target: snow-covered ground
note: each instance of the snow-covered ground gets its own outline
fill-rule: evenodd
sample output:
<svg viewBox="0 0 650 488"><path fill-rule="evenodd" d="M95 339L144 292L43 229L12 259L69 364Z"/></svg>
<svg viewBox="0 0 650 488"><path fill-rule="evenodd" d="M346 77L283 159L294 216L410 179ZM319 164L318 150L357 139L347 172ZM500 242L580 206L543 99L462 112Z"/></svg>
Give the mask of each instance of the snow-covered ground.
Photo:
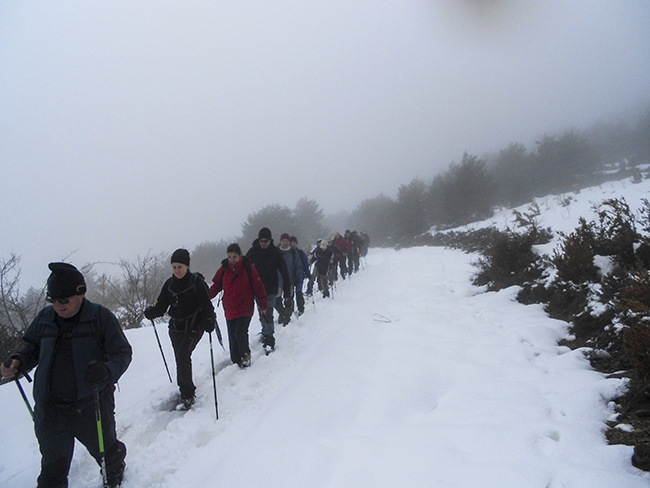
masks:
<svg viewBox="0 0 650 488"><path fill-rule="evenodd" d="M256 337L260 327L256 317L251 324L252 366L244 371L229 363L228 357L215 340L219 420L215 416L208 338L204 338L193 356L198 394L197 404L189 413L163 411L159 406L177 390L168 380L152 327L126 331L135 355L116 392L118 434L128 447L125 488L299 487L582 488L647 488L650 475L631 467L632 447L607 445L603 433L606 420L614 415L610 399L623 384L591 370L583 353L556 345L567 332L567 324L547 317L539 305L525 306L516 302L516 287L490 294L470 284L475 256L434 247L400 250L371 249L362 271L337 284L333 299L314 298L301 318L276 330L276 353L264 357ZM39 453L28 413L16 387L9 383L1 388L0 444L5 448L0 462L0 487L33 487L39 471ZM623 196L634 210L650 192L650 179L634 186L630 181L605 184L576 194L567 208L552 196L541 202L540 224L570 233L580 215L593 219L590 206L605 199ZM101 487L98 468L84 448L78 445L70 474L70 487ZM173 374L173 357L164 323L157 327ZM511 219L509 210L490 220L499 225ZM222 309L217 309L224 334Z"/></svg>

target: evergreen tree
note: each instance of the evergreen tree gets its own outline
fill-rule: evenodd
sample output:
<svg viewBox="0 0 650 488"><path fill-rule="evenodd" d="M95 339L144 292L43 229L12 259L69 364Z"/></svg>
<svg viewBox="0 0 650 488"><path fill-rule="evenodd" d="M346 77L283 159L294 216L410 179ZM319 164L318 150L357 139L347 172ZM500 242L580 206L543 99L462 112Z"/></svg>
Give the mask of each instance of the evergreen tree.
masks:
<svg viewBox="0 0 650 488"><path fill-rule="evenodd" d="M495 191L495 187L492 175L488 171L486 162L475 156L464 153L461 163L451 163L446 173L440 177L434 178L430 188L429 202L437 207L431 211L435 217L434 223L449 227L484 219L493 215L493 206Z"/></svg>
<svg viewBox="0 0 650 488"><path fill-rule="evenodd" d="M316 201L303 197L297 203L293 213L295 220L297 230L295 234L301 245L314 244L318 239L328 236L330 231L323 223L324 213Z"/></svg>
<svg viewBox="0 0 650 488"><path fill-rule="evenodd" d="M493 171L494 180L496 186L495 193L496 202L512 207L518 206L530 201L533 194L533 169L534 161L533 156L527 150L524 144L518 143L510 143L507 148L500 151L496 159Z"/></svg>
<svg viewBox="0 0 650 488"><path fill-rule="evenodd" d="M242 237L239 243L245 254L258 236L259 230L264 227L271 229L273 237L275 243L278 244L280 235L285 232L291 235L298 235L298 230L296 220L292 212L288 207L277 204L273 204L265 207L249 216L246 222L242 226Z"/></svg>
<svg viewBox="0 0 650 488"><path fill-rule="evenodd" d="M573 190L597 169L602 165L594 149L589 142L588 138L575 130L570 130L559 136L551 136L545 135L542 140L537 142L537 157L535 166L536 184L536 196L541 196L550 193L559 193Z"/></svg>
<svg viewBox="0 0 650 488"><path fill-rule="evenodd" d="M378 197L365 200L350 214L349 222L350 228L365 232L369 235L374 246L388 246L394 244L394 237L396 233L396 203L390 198L381 193Z"/></svg>
<svg viewBox="0 0 650 488"><path fill-rule="evenodd" d="M410 239L420 235L429 229L429 226L425 211L427 196L427 186L423 180L416 178L407 185L401 185L398 190L397 202L395 207L396 217L396 225L398 234L401 238Z"/></svg>

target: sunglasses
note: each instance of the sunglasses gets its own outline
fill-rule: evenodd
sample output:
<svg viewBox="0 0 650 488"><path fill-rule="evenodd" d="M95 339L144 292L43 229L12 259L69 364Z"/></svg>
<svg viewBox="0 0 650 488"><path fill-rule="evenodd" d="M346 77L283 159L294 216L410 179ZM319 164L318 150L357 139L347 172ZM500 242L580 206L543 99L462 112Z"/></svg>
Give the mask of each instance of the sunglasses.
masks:
<svg viewBox="0 0 650 488"><path fill-rule="evenodd" d="M57 303L64 304L68 304L71 300L74 297L58 298L46 297L46 301L53 304L59 302Z"/></svg>
<svg viewBox="0 0 650 488"><path fill-rule="evenodd" d="M270 242L270 239L261 239L258 241L262 244L265 244Z"/></svg>

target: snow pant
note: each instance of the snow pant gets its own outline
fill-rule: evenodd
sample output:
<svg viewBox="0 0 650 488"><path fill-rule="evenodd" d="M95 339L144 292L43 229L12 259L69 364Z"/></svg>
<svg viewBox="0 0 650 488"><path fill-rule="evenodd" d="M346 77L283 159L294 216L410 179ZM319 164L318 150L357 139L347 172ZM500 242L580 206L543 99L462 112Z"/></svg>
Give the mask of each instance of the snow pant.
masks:
<svg viewBox="0 0 650 488"><path fill-rule="evenodd" d="M82 443L101 467L101 460L94 397L72 405L35 405L35 431L42 457L40 474L37 481L37 488L66 488L68 484L68 474L73 456L75 439ZM116 438L113 387L100 394L100 410L108 481L116 484L121 482L125 464L126 446Z"/></svg>
<svg viewBox="0 0 650 488"><path fill-rule="evenodd" d="M249 328L251 317L246 316L233 319L227 319L227 323L229 343L230 356L232 363L240 364L244 354L250 354L249 337Z"/></svg>
<svg viewBox="0 0 650 488"><path fill-rule="evenodd" d="M337 278L337 263L340 268L341 277L345 280L345 275L348 274L348 270L346 267L346 256L344 255L338 255L334 264L333 269L333 279L336 280Z"/></svg>
<svg viewBox="0 0 650 488"><path fill-rule="evenodd" d="M300 280L295 288L295 293L297 309L299 314L303 314L305 309L305 302L304 295L302 290L304 281Z"/></svg>
<svg viewBox="0 0 650 488"><path fill-rule="evenodd" d="M311 293L313 289L313 282L318 278L318 283L320 288L324 295L329 296L329 287L328 282L329 280L327 275L320 274L315 268L309 280L308 293Z"/></svg>
<svg viewBox="0 0 650 488"><path fill-rule="evenodd" d="M258 305L258 309L262 331L262 340L265 345L275 346L274 333L273 306L275 302L277 294L273 294L271 295L267 295L268 302L268 306L265 314L264 315Z"/></svg>
<svg viewBox="0 0 650 488"><path fill-rule="evenodd" d="M192 365L191 356L203 334L202 330L190 330L183 332L169 329L169 335L174 351L177 369L177 385L179 386L180 392L182 398L192 398L195 394L196 387L193 382Z"/></svg>
<svg viewBox="0 0 650 488"><path fill-rule="evenodd" d="M354 271L355 272L359 271L359 264L360 262L358 250L350 254L352 265L347 268L351 270L353 269Z"/></svg>
<svg viewBox="0 0 650 488"><path fill-rule="evenodd" d="M284 301L280 295L277 295L275 299L275 308L278 312L278 319L279 323L285 326L290 322L293 311L293 299L290 304L285 306Z"/></svg>

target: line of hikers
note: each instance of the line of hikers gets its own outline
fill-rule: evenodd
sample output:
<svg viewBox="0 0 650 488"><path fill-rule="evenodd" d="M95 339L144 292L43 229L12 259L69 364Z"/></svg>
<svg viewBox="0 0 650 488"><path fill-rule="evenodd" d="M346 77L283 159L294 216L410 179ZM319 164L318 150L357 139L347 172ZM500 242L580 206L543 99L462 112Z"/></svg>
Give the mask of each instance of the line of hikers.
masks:
<svg viewBox="0 0 650 488"><path fill-rule="evenodd" d="M50 275L47 281L47 301L51 304L40 311L23 336L24 347L0 364L0 370L4 378L18 380L35 368L33 394L35 403L32 415L41 453L41 471L37 480L37 488L66 488L76 438L84 445L100 467L105 487L116 488L122 483L127 449L117 438L114 411L114 386L127 369L132 359L132 349L115 315L106 308L85 299L86 285L84 275L70 263L49 263ZM149 321L168 313L170 340L174 351L181 404L186 409L191 408L195 400L191 355L205 332L219 331L212 299L220 293L226 319L231 360L242 368L250 367L249 325L257 305L262 329L261 339L266 355L275 349L273 309L277 309L279 325L287 326L294 312L294 296L299 316L305 311L304 280L308 280L306 295L312 295L315 280L325 298L330 296L330 288L340 274L343 279L360 269L360 259L368 253L369 241L367 234L347 231L343 237L337 232L331 241L322 238L308 255L298 247L297 238L281 234L279 246L275 246L270 229L265 227L259 231L258 236L245 256L236 242L227 247L227 257L215 274L209 287L201 274L190 272L190 253L185 249L177 249L171 256L172 276L165 282L155 303L145 309L144 314Z"/></svg>

